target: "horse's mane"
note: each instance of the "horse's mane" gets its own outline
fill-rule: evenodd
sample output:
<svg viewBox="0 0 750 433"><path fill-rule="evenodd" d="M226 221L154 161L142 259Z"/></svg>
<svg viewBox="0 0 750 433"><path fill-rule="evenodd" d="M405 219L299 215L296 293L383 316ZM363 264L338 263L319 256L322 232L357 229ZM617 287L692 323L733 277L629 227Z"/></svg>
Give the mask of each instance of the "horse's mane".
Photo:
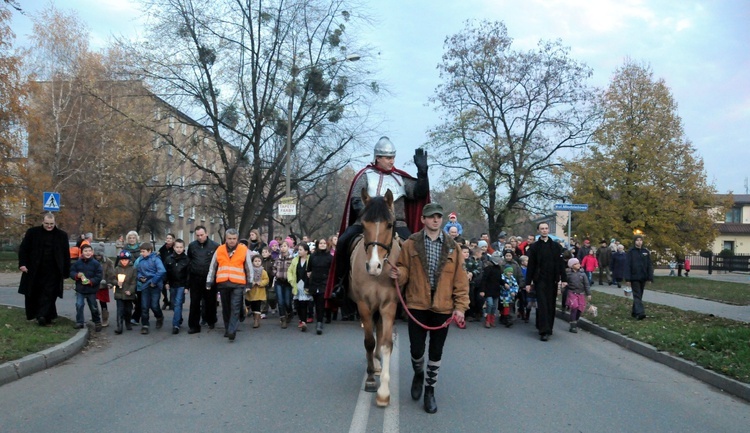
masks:
<svg viewBox="0 0 750 433"><path fill-rule="evenodd" d="M394 216L384 197L380 196L376 196L371 198L363 210L361 219L368 222L387 221L393 221Z"/></svg>

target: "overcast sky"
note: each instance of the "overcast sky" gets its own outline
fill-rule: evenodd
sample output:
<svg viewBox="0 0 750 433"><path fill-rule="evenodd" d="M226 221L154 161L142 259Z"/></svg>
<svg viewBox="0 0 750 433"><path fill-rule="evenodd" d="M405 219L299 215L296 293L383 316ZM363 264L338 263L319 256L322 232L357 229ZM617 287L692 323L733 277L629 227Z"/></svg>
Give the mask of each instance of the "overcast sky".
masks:
<svg viewBox="0 0 750 433"><path fill-rule="evenodd" d="M426 103L440 81L436 67L441 60L444 38L460 31L467 19L504 20L516 49L532 49L540 39L559 39L572 48L571 55L594 69L594 75L589 84L605 88L616 68L622 65L626 57L650 64L655 76L664 78L678 104L686 135L704 161L708 179L721 192L745 193L750 161L750 50L750 1L744 0L466 0L459 1L427 0L374 0L367 3L376 24L363 36L376 48L379 77L392 93L377 104L376 110L383 118L382 135L388 135L398 148L397 166L415 172L410 160L414 149L425 142L427 130L439 122L437 115ZM62 9L74 9L90 28L92 36L91 47L103 48L111 34L133 34L139 30L139 12L137 3L131 0L56 0L55 5ZM13 28L20 44L32 28L28 17L14 13ZM43 0L20 1L27 13L32 14L49 3Z"/></svg>

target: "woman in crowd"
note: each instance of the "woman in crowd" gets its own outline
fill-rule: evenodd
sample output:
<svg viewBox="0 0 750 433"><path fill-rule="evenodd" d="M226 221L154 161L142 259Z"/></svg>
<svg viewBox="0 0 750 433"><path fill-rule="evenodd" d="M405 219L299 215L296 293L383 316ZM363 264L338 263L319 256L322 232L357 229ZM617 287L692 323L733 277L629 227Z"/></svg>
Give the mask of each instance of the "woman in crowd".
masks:
<svg viewBox="0 0 750 433"><path fill-rule="evenodd" d="M132 257L134 268L136 268L141 259L140 254L140 242L138 233L135 231L129 231L126 235L125 240L125 244L122 251L127 251ZM136 290L135 294L136 300L135 298L131 320L131 324L136 325L140 324L141 312L141 292Z"/></svg>
<svg viewBox="0 0 750 433"><path fill-rule="evenodd" d="M316 326L316 332L318 335L322 334L323 326L323 319L325 308L325 303L324 294L330 268L333 258L328 249L328 242L322 238L317 241L315 248L315 252L311 255L309 268L310 272L309 290L314 299ZM326 314L330 317L331 312L326 310Z"/></svg>
<svg viewBox="0 0 750 433"><path fill-rule="evenodd" d="M298 327L303 333L308 328L306 324L308 312L308 304L313 299L309 290L309 256L310 248L307 243L302 242L297 247L298 255L292 260L287 273L287 280L292 286L292 292L297 303L297 310L299 317L299 322Z"/></svg>
<svg viewBox="0 0 750 433"><path fill-rule="evenodd" d="M292 287L290 282L287 278L288 272L293 258L288 243L284 241L280 243L279 256L274 262L274 272L276 279L275 291L276 291L281 327L286 330L289 321L292 316Z"/></svg>

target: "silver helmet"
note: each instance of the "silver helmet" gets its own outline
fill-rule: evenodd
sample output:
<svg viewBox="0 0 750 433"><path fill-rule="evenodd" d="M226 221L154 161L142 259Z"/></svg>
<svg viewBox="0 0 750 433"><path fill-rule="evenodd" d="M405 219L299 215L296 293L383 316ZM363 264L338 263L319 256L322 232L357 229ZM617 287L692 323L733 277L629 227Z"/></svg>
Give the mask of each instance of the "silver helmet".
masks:
<svg viewBox="0 0 750 433"><path fill-rule="evenodd" d="M374 148L374 155L377 159L378 156L395 157L396 151L395 147L388 137L384 136L379 139Z"/></svg>

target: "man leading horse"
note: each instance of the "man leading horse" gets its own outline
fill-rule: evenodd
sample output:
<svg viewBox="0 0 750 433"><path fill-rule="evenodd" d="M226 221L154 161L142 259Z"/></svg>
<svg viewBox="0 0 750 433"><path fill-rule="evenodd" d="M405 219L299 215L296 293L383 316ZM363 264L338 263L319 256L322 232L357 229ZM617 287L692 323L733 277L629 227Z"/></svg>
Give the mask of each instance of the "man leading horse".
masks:
<svg viewBox="0 0 750 433"><path fill-rule="evenodd" d="M370 197L384 196L387 190L392 190L396 220L395 229L402 241L422 227L421 212L424 205L429 202L429 188L427 154L423 149L417 149L414 156L414 161L417 168L417 179L407 173L394 167L396 148L387 136L379 139L374 148L374 161L356 174L349 191L339 232L339 236L335 256L330 269L326 290L326 298L333 298L339 301L346 300L349 288L350 256L351 241L363 231L359 218L364 205L359 192L364 188Z"/></svg>

